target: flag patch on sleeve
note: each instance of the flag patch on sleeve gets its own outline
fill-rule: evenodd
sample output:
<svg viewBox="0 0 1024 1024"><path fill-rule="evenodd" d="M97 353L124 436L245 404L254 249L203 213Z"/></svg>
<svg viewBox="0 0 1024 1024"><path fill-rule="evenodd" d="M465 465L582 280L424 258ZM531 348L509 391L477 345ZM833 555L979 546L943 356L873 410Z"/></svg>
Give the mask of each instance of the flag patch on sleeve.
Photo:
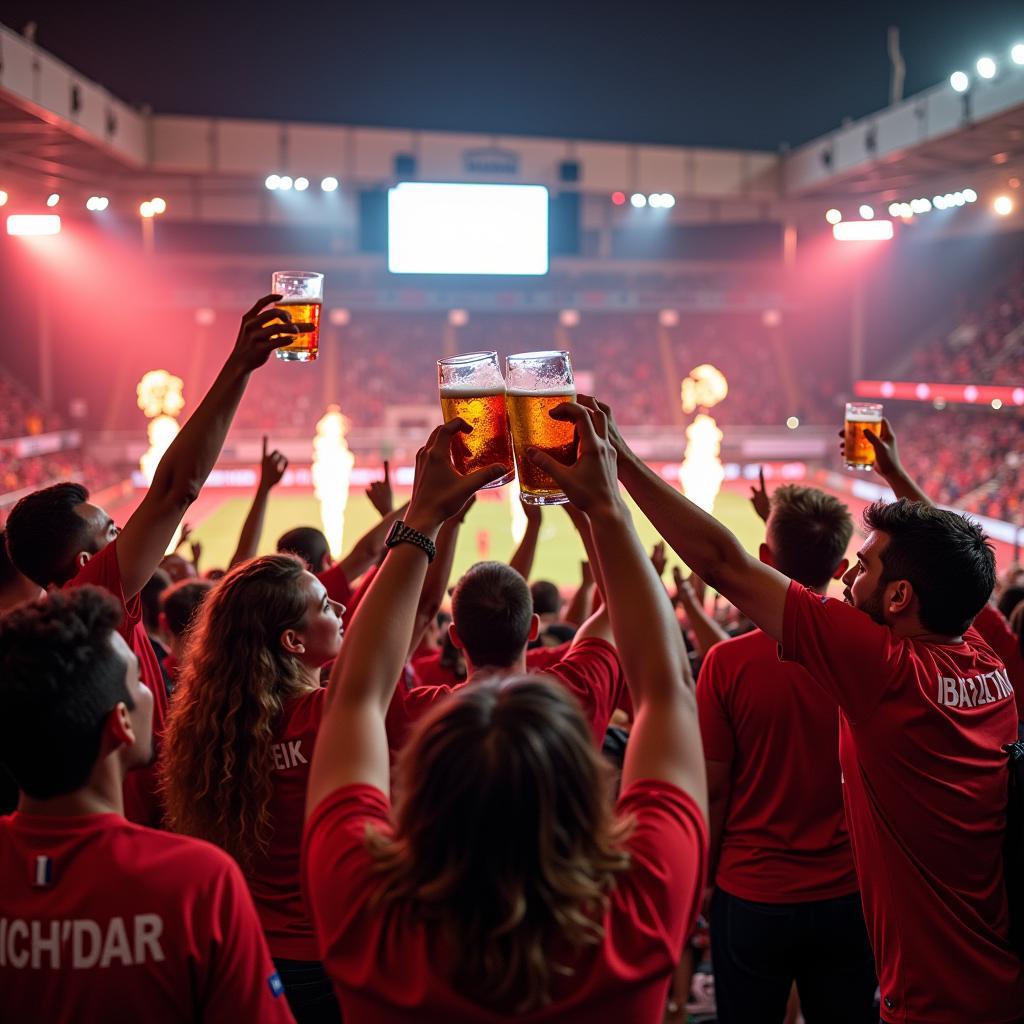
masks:
<svg viewBox="0 0 1024 1024"><path fill-rule="evenodd" d="M268 977L268 984L272 995L276 998L280 997L284 991L284 987L278 972L275 972Z"/></svg>

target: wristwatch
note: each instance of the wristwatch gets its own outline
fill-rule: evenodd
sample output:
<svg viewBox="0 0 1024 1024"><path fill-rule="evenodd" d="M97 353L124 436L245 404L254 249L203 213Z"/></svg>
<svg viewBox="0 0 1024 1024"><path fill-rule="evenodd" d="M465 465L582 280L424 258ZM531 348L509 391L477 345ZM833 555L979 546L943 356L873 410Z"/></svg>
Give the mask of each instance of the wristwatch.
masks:
<svg viewBox="0 0 1024 1024"><path fill-rule="evenodd" d="M402 543L410 543L420 548L426 553L429 562L433 562L436 552L436 545L428 536L398 520L394 522L385 542L385 547L389 550Z"/></svg>

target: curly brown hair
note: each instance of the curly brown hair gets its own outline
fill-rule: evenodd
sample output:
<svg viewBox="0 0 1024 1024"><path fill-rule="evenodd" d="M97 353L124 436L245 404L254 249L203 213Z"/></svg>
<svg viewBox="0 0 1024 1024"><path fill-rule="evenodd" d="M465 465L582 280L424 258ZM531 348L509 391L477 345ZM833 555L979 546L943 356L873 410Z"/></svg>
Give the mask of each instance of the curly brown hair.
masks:
<svg viewBox="0 0 1024 1024"><path fill-rule="evenodd" d="M436 925L458 953L451 967L451 984L466 996L499 1012L522 1013L550 1003L553 977L572 975L572 966L550 961L555 948L579 952L602 943L603 913L616 878L631 862L623 845L633 824L613 814L611 772L595 750L591 733L578 707L562 688L535 675L483 682L460 690L420 723L398 762L393 836L369 829L366 843L384 878L377 905L404 903L422 920Z"/></svg>
<svg viewBox="0 0 1024 1024"><path fill-rule="evenodd" d="M277 641L284 630L302 625L308 605L301 585L305 570L300 560L288 554L256 558L234 568L212 588L189 634L189 640L164 739L161 775L168 824L176 831L208 840L226 850L247 870L258 854L266 854L272 833L270 810L272 782L269 770L274 725L286 699L303 691L302 666Z"/></svg>

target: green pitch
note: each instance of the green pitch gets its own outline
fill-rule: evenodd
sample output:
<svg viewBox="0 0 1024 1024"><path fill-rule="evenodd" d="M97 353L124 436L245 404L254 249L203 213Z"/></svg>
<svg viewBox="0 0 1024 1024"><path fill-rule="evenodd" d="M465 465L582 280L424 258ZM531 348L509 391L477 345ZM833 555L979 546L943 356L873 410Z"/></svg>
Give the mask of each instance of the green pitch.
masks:
<svg viewBox="0 0 1024 1024"><path fill-rule="evenodd" d="M454 580L472 564L485 558L507 561L514 548L510 525L510 505L503 491L495 498L481 497L470 512L460 534L453 575ZM545 508L533 577L549 579L560 585L572 586L579 581L580 561L584 557L582 546L565 512L559 507ZM249 497L228 497L205 518L193 523L195 537L203 543L201 570L226 566L236 546L239 531L250 503ZM311 494L273 494L267 513L260 554L273 552L277 537L288 529L302 524L321 527L318 502ZM714 515L737 534L748 550L755 552L763 537L763 526L742 491L723 491L718 497ZM344 552L380 518L363 494L352 493L346 509L343 548ZM633 506L634 521L645 546L650 548L658 538L651 524ZM678 560L670 551L670 565ZM405 500L406 495L398 495L396 500Z"/></svg>

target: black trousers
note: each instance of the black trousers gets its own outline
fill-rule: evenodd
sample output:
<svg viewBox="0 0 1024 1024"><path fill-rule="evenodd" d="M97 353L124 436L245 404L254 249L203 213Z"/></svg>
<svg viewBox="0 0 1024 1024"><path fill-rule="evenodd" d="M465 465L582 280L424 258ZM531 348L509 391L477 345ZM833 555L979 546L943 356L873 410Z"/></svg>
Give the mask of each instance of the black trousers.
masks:
<svg viewBox="0 0 1024 1024"><path fill-rule="evenodd" d="M866 932L859 893L827 900L788 904L770 904L748 901L717 889L712 898L710 921L711 946L719 1024L779 1024L783 1021L791 988L795 981L807 1024L877 1024L879 1014L873 1008L877 984L873 957Z"/></svg>
<svg viewBox="0 0 1024 1024"><path fill-rule="evenodd" d="M321 963L317 962L291 960L275 958L274 963L283 984L286 998L297 1024L341 1024L342 1016L331 982Z"/></svg>

